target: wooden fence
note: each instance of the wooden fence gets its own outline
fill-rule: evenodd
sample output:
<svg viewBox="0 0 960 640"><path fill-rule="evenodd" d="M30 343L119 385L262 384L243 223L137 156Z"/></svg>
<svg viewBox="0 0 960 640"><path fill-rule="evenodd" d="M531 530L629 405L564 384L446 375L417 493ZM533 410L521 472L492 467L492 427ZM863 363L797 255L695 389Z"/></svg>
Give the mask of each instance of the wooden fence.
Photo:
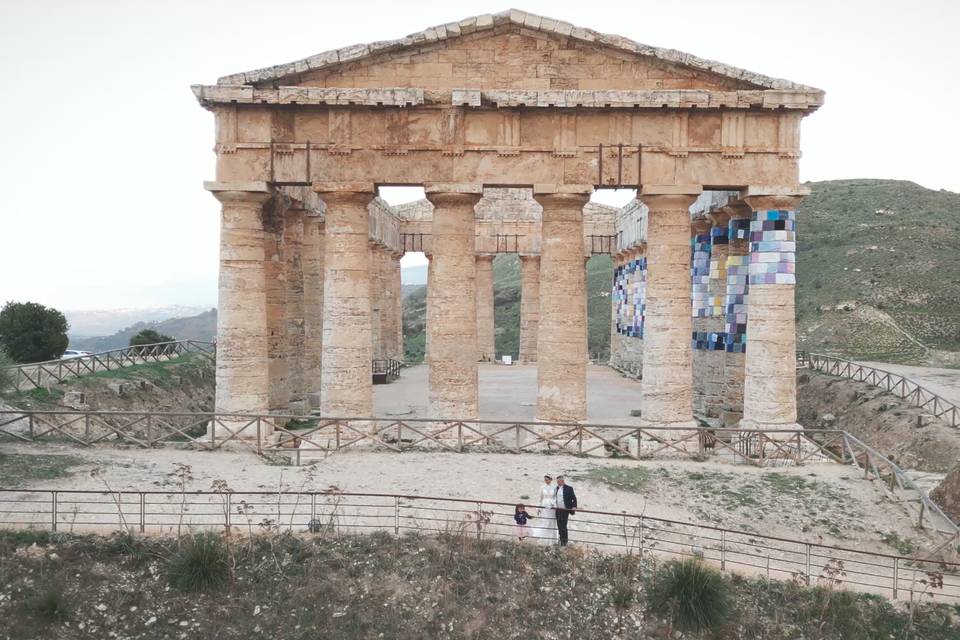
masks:
<svg viewBox="0 0 960 640"><path fill-rule="evenodd" d="M44 388L82 375L117 369L145 363L166 361L188 353L199 353L211 356L215 354L215 343L188 340L177 341L127 347L74 358L19 365L10 368L14 373L14 389L25 391L36 388Z"/></svg>

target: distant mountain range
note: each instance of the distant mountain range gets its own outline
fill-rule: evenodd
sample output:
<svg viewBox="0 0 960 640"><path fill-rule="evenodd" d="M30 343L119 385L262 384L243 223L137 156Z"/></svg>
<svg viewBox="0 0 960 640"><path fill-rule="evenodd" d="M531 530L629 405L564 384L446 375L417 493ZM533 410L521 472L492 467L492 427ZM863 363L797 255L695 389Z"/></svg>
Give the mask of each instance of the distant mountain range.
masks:
<svg viewBox="0 0 960 640"><path fill-rule="evenodd" d="M157 322L175 318L184 318L200 314L209 310L211 306L181 305L140 308L125 308L101 310L63 310L69 325L68 334L71 340L79 340L93 337L110 335L134 324Z"/></svg>
<svg viewBox="0 0 960 640"><path fill-rule="evenodd" d="M216 309L210 309L202 313L190 317L170 318L156 322L137 322L114 333L106 336L70 339L70 348L97 352L121 348L128 346L131 338L144 329L154 329L160 333L184 340L212 341L216 334L217 314Z"/></svg>

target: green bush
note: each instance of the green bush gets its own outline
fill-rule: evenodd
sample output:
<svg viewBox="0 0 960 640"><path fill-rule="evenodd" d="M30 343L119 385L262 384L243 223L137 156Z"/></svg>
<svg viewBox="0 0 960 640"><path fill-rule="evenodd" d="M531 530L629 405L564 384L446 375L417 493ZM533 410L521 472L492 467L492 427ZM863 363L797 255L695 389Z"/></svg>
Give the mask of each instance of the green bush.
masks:
<svg viewBox="0 0 960 640"><path fill-rule="evenodd" d="M4 350L0 349L0 393L12 388L14 384L14 372L9 368L15 365L13 360Z"/></svg>
<svg viewBox="0 0 960 640"><path fill-rule="evenodd" d="M56 622L62 622L68 619L70 614L63 587L60 583L52 582L38 587L34 594L27 599L24 605L25 610L29 613L32 620L46 624Z"/></svg>
<svg viewBox="0 0 960 640"><path fill-rule="evenodd" d="M666 612L676 627L682 631L698 631L718 628L726 619L733 605L729 586L721 574L698 559L689 559L682 561L673 561L666 564L657 572L648 594L648 605L652 614L661 615Z"/></svg>
<svg viewBox="0 0 960 640"><path fill-rule="evenodd" d="M65 317L60 311L35 303L24 303L8 302L0 312L0 347L8 353L17 363L29 363L50 360L59 358L67 348L69 342L67 336L68 324Z"/></svg>
<svg viewBox="0 0 960 640"><path fill-rule="evenodd" d="M206 532L180 538L177 548L168 561L167 574L172 586L184 592L198 592L215 590L224 586L228 580L230 568L229 553L226 545L218 535L211 532Z"/></svg>
<svg viewBox="0 0 960 640"><path fill-rule="evenodd" d="M176 341L176 338L156 331L152 329L143 329L130 339L129 346L133 347L136 346L156 344Z"/></svg>

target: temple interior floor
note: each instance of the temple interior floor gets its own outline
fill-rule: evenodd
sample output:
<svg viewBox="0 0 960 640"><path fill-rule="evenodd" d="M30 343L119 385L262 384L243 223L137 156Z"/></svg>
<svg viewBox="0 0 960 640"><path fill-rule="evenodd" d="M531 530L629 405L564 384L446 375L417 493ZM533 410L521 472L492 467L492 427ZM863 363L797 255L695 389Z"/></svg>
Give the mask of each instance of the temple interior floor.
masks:
<svg viewBox="0 0 960 640"><path fill-rule="evenodd" d="M481 363L479 367L480 420L516 420L531 421L535 419L537 388L537 365L509 365ZM630 416L631 410L640 408L640 382L623 376L611 368L601 365L589 365L587 371L587 413L589 422L611 424L638 424L640 418ZM428 387L428 368L425 364L402 369L400 378L390 384L374 386L374 412L377 417L427 417Z"/></svg>

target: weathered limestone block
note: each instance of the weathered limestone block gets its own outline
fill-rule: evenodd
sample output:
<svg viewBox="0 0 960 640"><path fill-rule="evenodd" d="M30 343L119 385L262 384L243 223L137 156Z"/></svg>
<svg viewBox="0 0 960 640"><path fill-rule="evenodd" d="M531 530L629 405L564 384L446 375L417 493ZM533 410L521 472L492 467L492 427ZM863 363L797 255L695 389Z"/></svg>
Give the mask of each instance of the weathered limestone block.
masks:
<svg viewBox="0 0 960 640"><path fill-rule="evenodd" d="M481 196L479 187L471 190L457 185L426 185L427 197L434 206L432 259L428 273L427 314L429 385L429 412L432 417L447 419L476 419L478 414L476 267L474 252L474 208Z"/></svg>
<svg viewBox="0 0 960 640"><path fill-rule="evenodd" d="M493 261L496 255L488 254L476 255L476 288L478 351L478 362L494 362L496 358L494 324Z"/></svg>
<svg viewBox="0 0 960 640"><path fill-rule="evenodd" d="M586 368L588 359L586 325L586 286L585 263L582 248L583 226L583 208L589 200L590 187L576 192L545 192L535 187L535 197L543 208L543 245L540 268L540 314L537 345L538 379L537 420L546 421L582 421L586 419Z"/></svg>
<svg viewBox="0 0 960 640"><path fill-rule="evenodd" d="M323 326L321 372L321 413L326 416L363 417L373 415L370 266L368 235L368 206L373 197L373 185L357 184L353 185L319 185L315 187L326 202L324 269Z"/></svg>
<svg viewBox="0 0 960 640"><path fill-rule="evenodd" d="M383 333L383 327L384 321L382 309L385 295L383 278L382 257L382 249L376 244L370 241L369 248L370 272L371 329L371 346L373 358L379 359L384 357L385 347Z"/></svg>
<svg viewBox="0 0 960 640"><path fill-rule="evenodd" d="M221 225L216 377L216 412L221 413L266 413L269 408L268 348L265 279L264 231L262 224L262 209L271 197L264 184L259 191L231 190L227 184L207 184L222 205Z"/></svg>
<svg viewBox="0 0 960 640"><path fill-rule="evenodd" d="M399 252L391 254L390 271L390 277L393 289L396 293L394 301L393 320L395 334L394 345L394 353L392 357L402 362L405 360L405 353L403 341L403 325L402 318L403 310L402 275L400 261L403 254Z"/></svg>
<svg viewBox="0 0 960 640"><path fill-rule="evenodd" d="M695 186L645 187L640 197L649 208L649 220L647 228L647 270L642 391L643 420L646 425L685 428L695 428L692 411L691 306L689 271L690 249L690 219L689 208L701 190Z"/></svg>
<svg viewBox="0 0 960 640"><path fill-rule="evenodd" d="M538 331L540 316L540 255L521 255L521 297L519 351L519 361L523 363L533 363L537 362Z"/></svg>
<svg viewBox="0 0 960 640"><path fill-rule="evenodd" d="M318 216L306 216L304 220L303 244L301 261L303 273L303 373L305 393L311 397L318 397L321 385L322 337L323 325L324 273L325 227L324 219Z"/></svg>

